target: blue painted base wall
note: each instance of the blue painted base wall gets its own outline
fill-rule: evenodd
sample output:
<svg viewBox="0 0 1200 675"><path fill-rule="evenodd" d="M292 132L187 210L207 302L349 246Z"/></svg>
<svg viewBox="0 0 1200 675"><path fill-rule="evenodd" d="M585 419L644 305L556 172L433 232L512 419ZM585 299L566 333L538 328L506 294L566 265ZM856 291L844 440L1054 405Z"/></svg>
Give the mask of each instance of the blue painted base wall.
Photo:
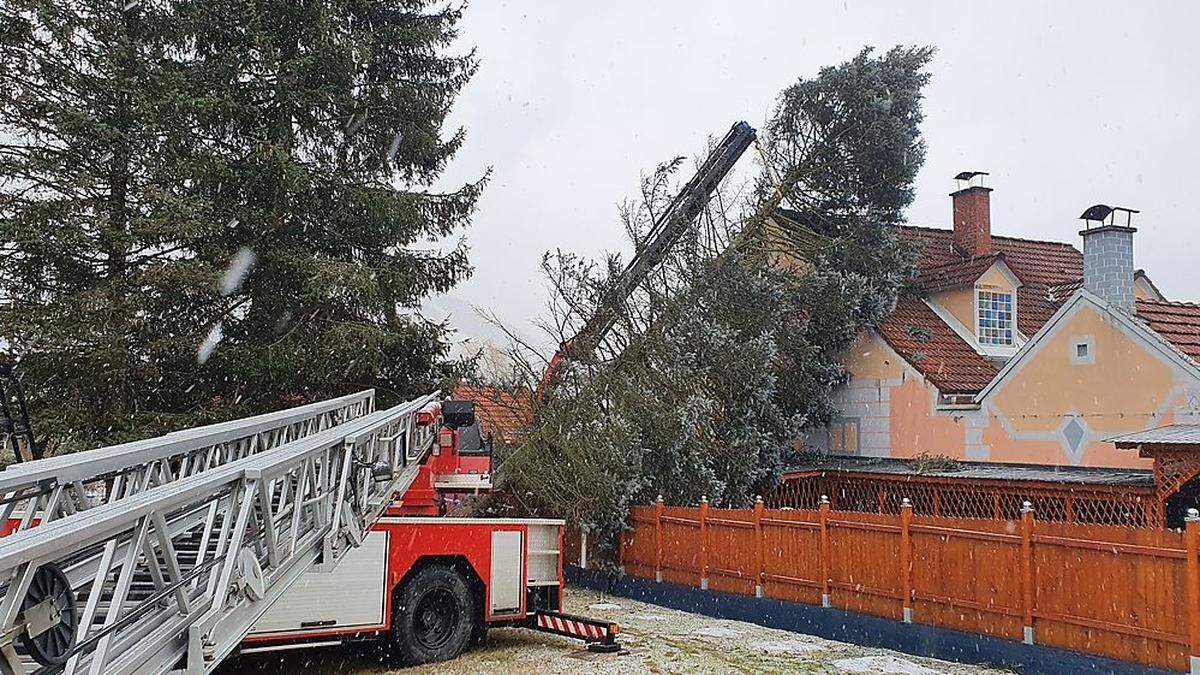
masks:
<svg viewBox="0 0 1200 675"><path fill-rule="evenodd" d="M914 623L910 624L859 613L798 603L717 592L567 566L566 577L571 584L664 607L698 613L716 618L744 621L772 628L813 635L832 640L889 649L915 655L1008 669L1031 675L1061 675L1066 673L1163 674L1174 672L1040 645L1029 645L999 638Z"/></svg>

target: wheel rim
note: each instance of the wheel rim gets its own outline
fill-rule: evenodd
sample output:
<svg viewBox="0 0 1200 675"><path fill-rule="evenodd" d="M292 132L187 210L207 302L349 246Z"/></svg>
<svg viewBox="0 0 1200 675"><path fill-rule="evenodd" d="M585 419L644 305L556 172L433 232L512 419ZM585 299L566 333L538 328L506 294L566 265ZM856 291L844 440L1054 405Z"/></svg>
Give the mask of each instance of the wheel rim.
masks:
<svg viewBox="0 0 1200 675"><path fill-rule="evenodd" d="M50 564L41 567L35 572L28 591L22 603L22 613L48 600L52 603L59 616L59 622L38 636L22 635L22 641L32 658L43 666L56 666L65 663L71 650L75 644L77 618L75 598L68 580L61 570Z"/></svg>
<svg viewBox="0 0 1200 675"><path fill-rule="evenodd" d="M425 593L416 604L414 615L414 637L421 646L430 650L440 649L450 641L458 624L461 610L455 597L447 588L436 588Z"/></svg>

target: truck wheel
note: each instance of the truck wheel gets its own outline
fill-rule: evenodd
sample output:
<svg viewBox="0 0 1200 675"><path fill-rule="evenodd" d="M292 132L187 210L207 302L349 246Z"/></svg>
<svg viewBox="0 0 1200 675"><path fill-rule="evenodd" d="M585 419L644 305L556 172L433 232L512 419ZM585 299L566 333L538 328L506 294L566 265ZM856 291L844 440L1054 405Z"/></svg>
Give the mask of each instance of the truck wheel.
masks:
<svg viewBox="0 0 1200 675"><path fill-rule="evenodd" d="M487 644L488 633L489 627L486 621L480 616L474 623L470 641L471 646L481 646Z"/></svg>
<svg viewBox="0 0 1200 675"><path fill-rule="evenodd" d="M393 618L393 640L401 658L407 665L443 661L454 658L464 651L473 633L475 610L470 591L462 575L448 566L433 565L423 568L411 577L401 590L395 606Z"/></svg>

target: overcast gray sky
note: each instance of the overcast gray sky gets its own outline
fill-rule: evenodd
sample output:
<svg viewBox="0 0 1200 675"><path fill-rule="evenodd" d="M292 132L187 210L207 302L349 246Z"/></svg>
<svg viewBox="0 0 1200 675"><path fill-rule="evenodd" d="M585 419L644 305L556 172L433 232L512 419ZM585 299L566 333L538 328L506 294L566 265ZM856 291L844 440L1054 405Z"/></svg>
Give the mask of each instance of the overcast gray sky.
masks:
<svg viewBox="0 0 1200 675"><path fill-rule="evenodd" d="M1200 186L1195 160L1200 153L1200 3L1000 2L748 2L744 1L594 2L477 0L466 10L461 45L476 47L483 66L463 93L450 121L468 128L467 142L446 177L460 183L491 165L495 171L469 233L475 277L430 305L431 315L446 315L468 336L486 333L467 305L489 308L523 333L545 305L546 291L537 269L543 251L558 247L592 256L626 248L615 205L636 190L639 176L666 158L703 151L707 135L721 134L739 118L760 127L779 92L798 78L851 58L863 45L929 44L938 48L926 93L924 135L929 150L908 219L915 224L949 228L952 175L963 169L991 171L993 233L1078 243L1079 213L1095 202L1141 209L1134 255L1169 299L1200 300L1200 263L1195 234Z"/></svg>

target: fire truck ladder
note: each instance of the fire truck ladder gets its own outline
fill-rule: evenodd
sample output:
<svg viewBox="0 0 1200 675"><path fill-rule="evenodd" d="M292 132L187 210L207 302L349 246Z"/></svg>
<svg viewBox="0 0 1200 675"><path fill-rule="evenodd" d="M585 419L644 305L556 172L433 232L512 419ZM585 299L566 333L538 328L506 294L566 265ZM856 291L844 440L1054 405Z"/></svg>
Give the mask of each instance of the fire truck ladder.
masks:
<svg viewBox="0 0 1200 675"><path fill-rule="evenodd" d="M757 138L757 131L743 120L734 124L676 196L654 222L629 262L599 301L594 311L575 335L562 343L548 364L537 387L535 399L545 401L555 384L555 378L566 360L586 357L602 342L617 322L622 306L634 292L636 288L668 258L672 249L705 208L711 196L745 151Z"/></svg>
<svg viewBox="0 0 1200 675"><path fill-rule="evenodd" d="M252 625L301 574L319 564L331 564L357 543L390 502L415 480L420 463L436 441L434 428L417 424L416 413L440 396L436 393L380 411L187 475L167 472L162 482L26 528L0 540L0 673L210 673L235 649ZM161 464L170 434L126 457L130 468Z"/></svg>
<svg viewBox="0 0 1200 675"><path fill-rule="evenodd" d="M21 530L105 503L116 501L153 487L177 481L366 415L374 409L374 390L365 390L354 394L266 414L174 432L159 437L59 456L12 466L0 472L0 531L15 514L20 514L15 530Z"/></svg>

